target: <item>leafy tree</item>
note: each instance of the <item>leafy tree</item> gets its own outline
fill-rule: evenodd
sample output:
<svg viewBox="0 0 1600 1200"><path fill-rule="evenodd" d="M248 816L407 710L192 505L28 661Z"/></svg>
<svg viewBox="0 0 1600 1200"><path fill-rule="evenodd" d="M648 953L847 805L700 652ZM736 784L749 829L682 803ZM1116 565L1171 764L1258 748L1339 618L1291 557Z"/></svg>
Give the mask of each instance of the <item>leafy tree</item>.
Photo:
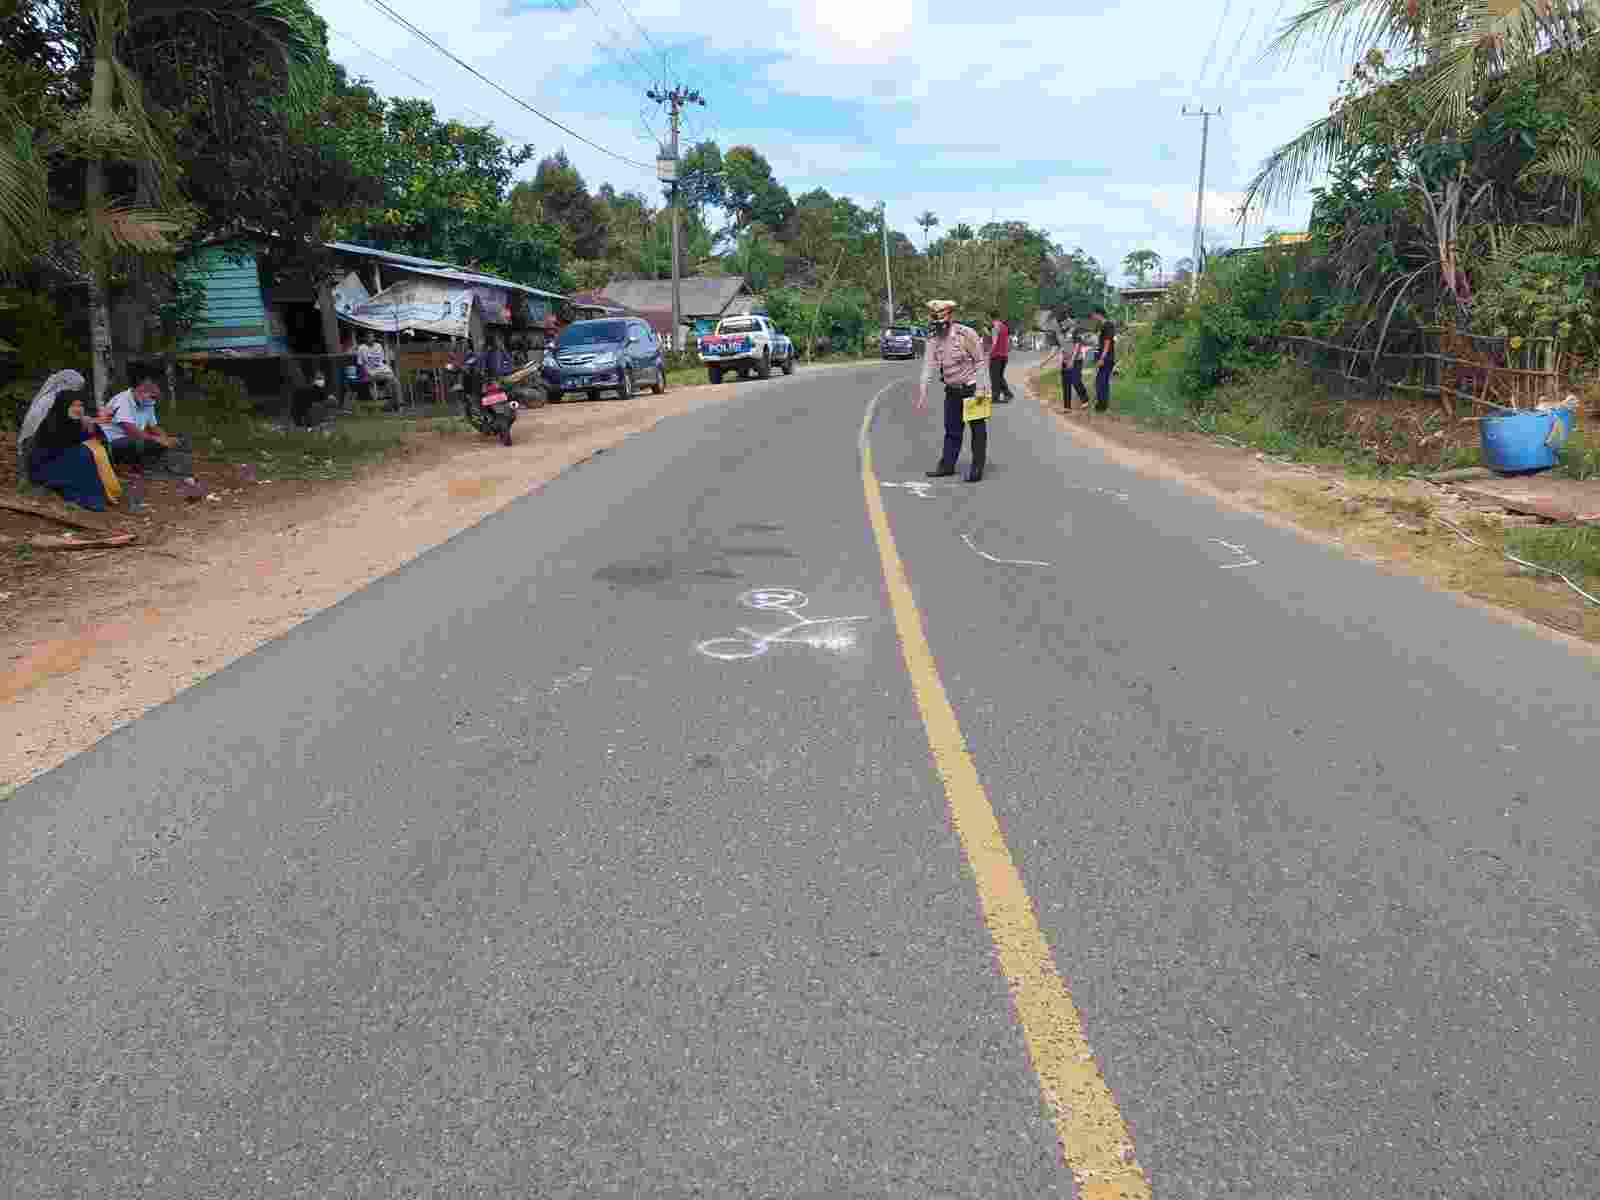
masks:
<svg viewBox="0 0 1600 1200"><path fill-rule="evenodd" d="M172 139L173 118L145 96L150 63L140 39L179 22L191 39L210 39L249 57L255 78L268 80L292 107L310 89L323 61L320 27L304 4L288 0L87 0L60 28L62 63L71 64L60 89L49 143L51 168L71 178L62 184L73 212L66 228L76 245L87 281L94 396L104 399L113 374L109 294L116 268L132 256L174 253L180 232L196 223L197 214L177 186L184 171ZM39 149L13 127L7 156L0 160L0 192L13 200L29 186L29 175L16 169Z"/></svg>
<svg viewBox="0 0 1600 1200"><path fill-rule="evenodd" d="M342 148L358 168L378 178L382 189L380 205L349 215L338 232L347 240L370 242L396 252L455 262L552 290L568 285L561 268L561 233L554 226L513 210L507 199L514 171L532 157L532 147L513 147L490 129L439 120L429 100L391 99L381 104L381 120L343 131Z"/></svg>
<svg viewBox="0 0 1600 1200"><path fill-rule="evenodd" d="M608 231L604 213L590 195L580 173L571 164L563 150L556 155L540 160L533 182L518 182L511 190L509 201L514 215L525 224L550 224L558 231L567 250L578 258L593 259L604 256Z"/></svg>
<svg viewBox="0 0 1600 1200"><path fill-rule="evenodd" d="M678 169L678 190L680 199L686 208L694 208L703 218L706 207L725 208L727 203L723 156L716 142L708 140L698 143L682 156Z"/></svg>
<svg viewBox="0 0 1600 1200"><path fill-rule="evenodd" d="M759 223L751 223L741 234L733 252L726 256L723 265L744 278L753 291L761 292L780 279L782 264L779 244L768 229Z"/></svg>
<svg viewBox="0 0 1600 1200"><path fill-rule="evenodd" d="M1154 251L1146 248L1133 251L1126 255L1121 264L1124 270L1133 274L1141 286L1145 283L1150 273L1159 269L1161 262L1160 255Z"/></svg>
<svg viewBox="0 0 1600 1200"><path fill-rule="evenodd" d="M771 228L782 228L794 207L788 191L773 177L770 163L751 146L736 146L727 151L723 158L723 202L733 217L735 231L757 221Z"/></svg>
<svg viewBox="0 0 1600 1200"><path fill-rule="evenodd" d="M1087 317L1094 307L1107 303L1109 290L1105 273L1096 260L1080 247L1070 252L1052 255L1046 261L1041 277L1040 304L1058 317L1070 316L1080 318Z"/></svg>
<svg viewBox="0 0 1600 1200"><path fill-rule="evenodd" d="M712 254L713 236L703 220L695 210L687 209L680 214L680 275L687 276L701 273ZM671 277L671 233L670 210L664 208L655 212L637 273L645 277L662 279Z"/></svg>
<svg viewBox="0 0 1600 1200"><path fill-rule="evenodd" d="M927 245L930 231L939 225L939 218L930 210L926 210L916 219L916 223L922 228L924 234L925 250Z"/></svg>

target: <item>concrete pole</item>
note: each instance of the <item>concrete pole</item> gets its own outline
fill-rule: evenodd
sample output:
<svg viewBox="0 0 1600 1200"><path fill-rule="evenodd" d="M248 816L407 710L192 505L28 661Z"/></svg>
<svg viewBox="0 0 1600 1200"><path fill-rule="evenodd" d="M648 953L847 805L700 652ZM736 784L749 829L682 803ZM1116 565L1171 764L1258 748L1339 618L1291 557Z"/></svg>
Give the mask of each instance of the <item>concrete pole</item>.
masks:
<svg viewBox="0 0 1600 1200"><path fill-rule="evenodd" d="M886 202L880 202L880 226L882 233L882 242L887 295L887 325L893 326L895 313L892 280L887 240Z"/></svg>
<svg viewBox="0 0 1600 1200"><path fill-rule="evenodd" d="M1202 145L1197 193L1194 238L1194 250L1195 268L1192 278L1191 291L1197 290L1199 279L1204 267L1203 226L1203 203L1210 117L1221 114L1221 107L1213 112L1207 112L1203 107L1194 113L1189 113L1185 105L1183 115L1202 117Z"/></svg>

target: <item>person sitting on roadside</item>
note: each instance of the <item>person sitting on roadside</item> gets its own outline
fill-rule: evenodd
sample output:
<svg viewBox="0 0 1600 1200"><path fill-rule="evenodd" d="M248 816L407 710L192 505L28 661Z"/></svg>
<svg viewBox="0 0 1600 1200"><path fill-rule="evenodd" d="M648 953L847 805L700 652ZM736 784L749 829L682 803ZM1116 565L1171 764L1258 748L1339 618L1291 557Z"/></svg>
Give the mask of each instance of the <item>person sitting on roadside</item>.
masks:
<svg viewBox="0 0 1600 1200"><path fill-rule="evenodd" d="M296 389L291 399L291 417L295 425L305 428L316 424L317 406L321 405L327 397L325 376L319 372L310 383Z"/></svg>
<svg viewBox="0 0 1600 1200"><path fill-rule="evenodd" d="M84 408L83 377L73 370L54 374L38 395L23 428L26 432L20 443L25 447L27 478L36 485L58 493L66 502L100 513L121 499L122 491L99 427Z"/></svg>
<svg viewBox="0 0 1600 1200"><path fill-rule="evenodd" d="M160 386L153 378L145 377L135 381L133 386L114 395L108 405L110 419L100 422L114 464L131 466L135 471L164 470L168 467L169 452L182 446L182 440L167 433L158 423L156 405L160 395Z"/></svg>
<svg viewBox="0 0 1600 1200"><path fill-rule="evenodd" d="M363 335L362 344L356 349L357 359L363 373L363 398L371 401L380 390L385 394L385 409L396 406L394 371L388 362L385 349L370 330Z"/></svg>

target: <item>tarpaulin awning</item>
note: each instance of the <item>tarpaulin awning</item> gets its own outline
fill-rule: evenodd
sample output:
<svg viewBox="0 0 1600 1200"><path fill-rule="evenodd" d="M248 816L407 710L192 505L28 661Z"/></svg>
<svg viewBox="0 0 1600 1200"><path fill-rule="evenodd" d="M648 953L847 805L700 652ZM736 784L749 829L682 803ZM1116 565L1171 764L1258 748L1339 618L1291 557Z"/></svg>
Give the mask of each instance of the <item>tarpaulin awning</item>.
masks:
<svg viewBox="0 0 1600 1200"><path fill-rule="evenodd" d="M367 301L372 297L356 272L348 273L333 290L333 303L336 314L342 317L347 317L352 308Z"/></svg>
<svg viewBox="0 0 1600 1200"><path fill-rule="evenodd" d="M452 338L470 338L481 329L482 313L473 288L438 279L410 278L399 282L339 313L341 319L364 328L387 333L424 332Z"/></svg>

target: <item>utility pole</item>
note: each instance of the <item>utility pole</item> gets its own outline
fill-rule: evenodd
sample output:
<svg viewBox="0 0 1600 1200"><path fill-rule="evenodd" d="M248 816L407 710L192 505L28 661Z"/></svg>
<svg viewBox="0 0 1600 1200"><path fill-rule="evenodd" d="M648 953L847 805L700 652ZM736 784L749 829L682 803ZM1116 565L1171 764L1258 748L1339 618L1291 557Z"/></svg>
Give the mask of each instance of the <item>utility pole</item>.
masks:
<svg viewBox="0 0 1600 1200"><path fill-rule="evenodd" d="M658 178L669 186L671 236L672 304L673 321L672 342L674 350L683 350L679 343L683 322L681 301L678 162L679 154L680 114L684 104L706 104L698 92L679 87L666 91L653 88L646 93L649 99L669 107L671 132L670 142L658 159Z"/></svg>
<svg viewBox="0 0 1600 1200"><path fill-rule="evenodd" d="M887 295L887 326L894 326L895 310L887 238L886 201L880 201L879 207L880 213L880 228L882 232L882 242Z"/></svg>
<svg viewBox="0 0 1600 1200"><path fill-rule="evenodd" d="M1197 290L1199 278L1204 268L1203 225L1203 204L1209 128L1209 120L1214 116L1221 114L1221 107L1209 113L1202 106L1195 112L1190 112L1186 104L1181 112L1186 116L1200 116L1202 120L1202 146L1197 194L1194 239L1194 251L1195 267L1191 291Z"/></svg>

